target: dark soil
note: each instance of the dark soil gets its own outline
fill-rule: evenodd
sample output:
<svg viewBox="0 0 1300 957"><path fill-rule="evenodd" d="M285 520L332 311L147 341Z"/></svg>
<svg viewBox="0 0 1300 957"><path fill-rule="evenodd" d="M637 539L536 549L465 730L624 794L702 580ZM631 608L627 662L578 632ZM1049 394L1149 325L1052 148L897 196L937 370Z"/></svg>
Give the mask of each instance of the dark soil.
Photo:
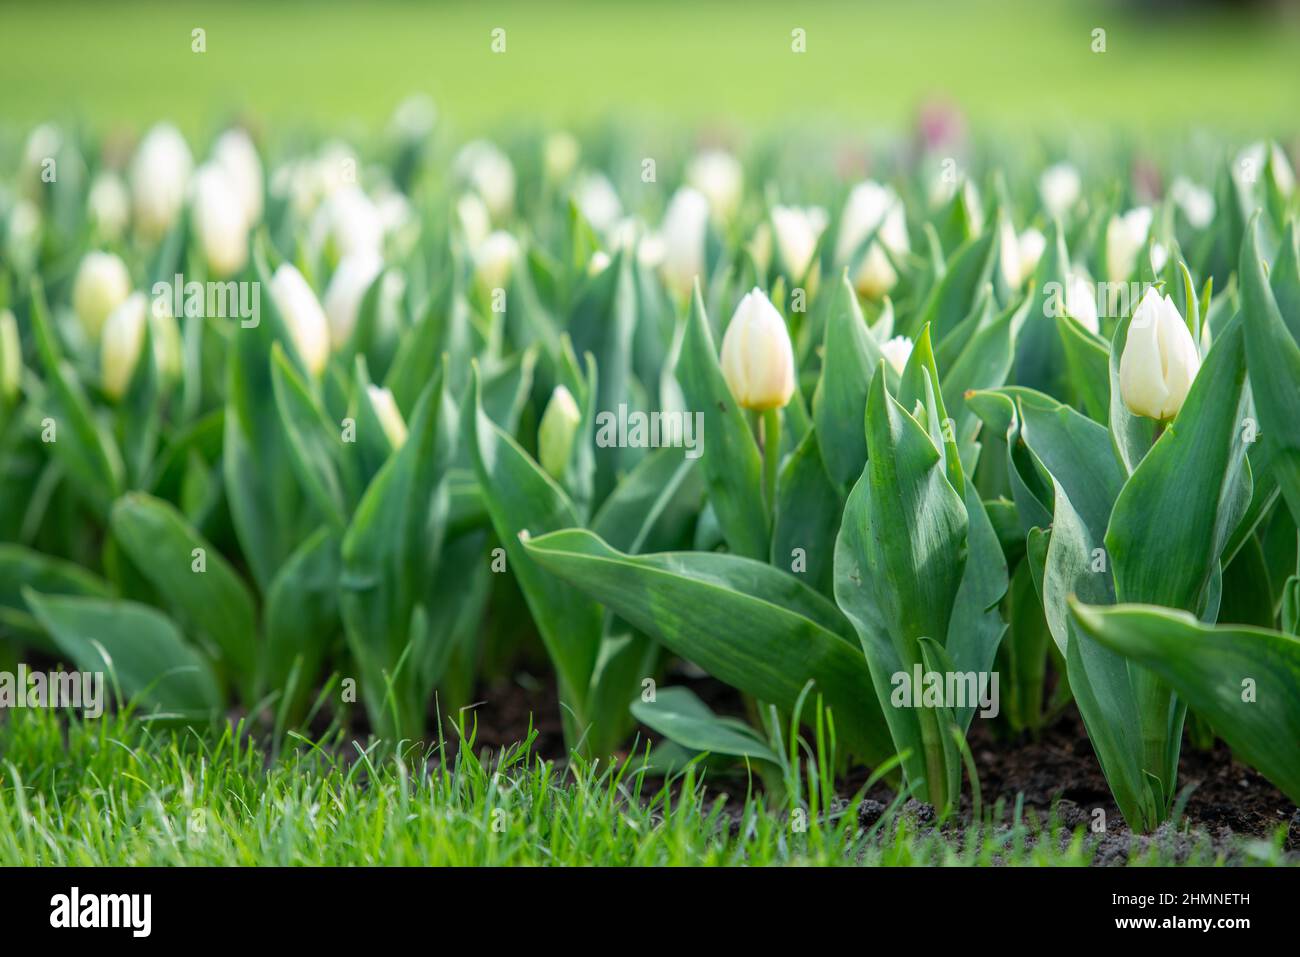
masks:
<svg viewBox="0 0 1300 957"><path fill-rule="evenodd" d="M1083 828L1097 864L1124 864L1133 853L1156 845L1179 859L1209 850L1239 860L1242 846L1249 839L1271 840L1280 827L1291 825L1284 848L1300 855L1300 810L1262 776L1236 760L1221 740L1209 751L1198 750L1185 740L1180 761L1179 790L1187 798L1179 820L1150 835L1134 835L1123 822L1076 713L1069 709L1035 739L1027 735L1013 738L995 733L993 724L975 719L969 737L986 809L1001 801L1008 819L1019 796L1024 815L1045 822L1052 813L1069 830ZM476 747L498 748L523 740L531 726L539 733L533 750L543 757L562 761L566 755L553 683L524 677L478 691ZM674 674L673 683L686 684L719 713L744 715L743 701L734 690L709 678ZM864 826L873 825L896 796L887 786L876 786L860 808ZM903 809L912 829L934 827L934 809L910 800ZM942 827L945 833L957 840L970 817L970 795L967 787L960 816ZM744 793L745 781L714 775L710 788L739 797ZM868 779L866 769L853 771L840 782L842 798L856 793ZM1094 832L1097 808L1104 812L1105 829Z"/></svg>

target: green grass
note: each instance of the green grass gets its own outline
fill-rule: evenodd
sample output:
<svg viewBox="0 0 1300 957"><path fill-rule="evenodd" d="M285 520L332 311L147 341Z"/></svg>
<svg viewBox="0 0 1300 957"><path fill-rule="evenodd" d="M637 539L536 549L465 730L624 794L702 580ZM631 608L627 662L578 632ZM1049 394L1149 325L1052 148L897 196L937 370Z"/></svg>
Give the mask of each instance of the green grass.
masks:
<svg viewBox="0 0 1300 957"><path fill-rule="evenodd" d="M824 2L798 6L765 0L740 4L675 0L652 3L530 2L416 4L387 0L361 4L233 1L207 6L152 0L0 6L0 118L21 123L76 115L100 127L169 117L193 133L228 111L245 108L269 121L378 124L409 92L427 91L462 130L495 125L513 117L576 123L612 115L656 114L677 123L711 121L729 125L825 117L858 128L906 125L923 98L937 94L957 102L977 124L1068 131L1076 119L1106 130L1148 131L1205 126L1252 132L1295 132L1294 91L1300 82L1297 17L1274 18L1229 9L1213 14L1136 17L1133 3L1072 3L1067 0L867 3ZM191 29L207 30L207 52L191 52ZM506 53L491 53L490 32L506 28ZM791 53L791 30L806 30L807 52ZM1092 53L1092 29L1107 30L1107 52Z"/></svg>
<svg viewBox="0 0 1300 957"><path fill-rule="evenodd" d="M206 738L192 731L158 731L120 715L93 722L66 722L46 712L15 712L0 724L0 865L732 865L1087 864L1092 856L1085 837L993 808L985 824L952 838L915 826L892 808L870 830L858 827L858 800L833 802L830 814L820 810L816 778L798 787L809 825L801 831L786 810L757 797L741 800L714 795L689 771L670 788L640 772L635 758L615 767L542 761L525 744L485 757L462 741L405 749L401 758L336 737L325 743L291 737L274 761L236 727ZM1271 846L1253 848L1254 862L1279 858L1280 837ZM1154 848L1132 863L1170 864L1165 852ZM1221 863L1208 846L1193 852L1192 863Z"/></svg>

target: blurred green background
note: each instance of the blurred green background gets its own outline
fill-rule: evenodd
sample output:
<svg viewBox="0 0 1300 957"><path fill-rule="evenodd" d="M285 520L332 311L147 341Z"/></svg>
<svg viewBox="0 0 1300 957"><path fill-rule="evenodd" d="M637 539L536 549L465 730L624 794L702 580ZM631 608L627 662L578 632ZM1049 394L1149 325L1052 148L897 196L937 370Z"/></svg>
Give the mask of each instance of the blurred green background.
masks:
<svg viewBox="0 0 1300 957"><path fill-rule="evenodd" d="M615 115L707 123L764 124L798 119L831 120L884 128L909 126L921 102L939 96L959 105L975 125L1044 129L1079 123L1142 133L1204 125L1226 131L1294 133L1300 102L1300 10L1289 4L1230 5L1049 0L782 3L774 2L464 2L223 2L126 2L0 4L0 121L24 125L46 117L135 126L164 116L193 132L234 110L249 111L270 122L381 123L408 93L427 92L457 129L474 130L521 118L574 123ZM191 53L191 29L206 29L207 53ZM807 53L791 52L791 30L806 30ZM491 30L506 29L506 53L491 52ZM1106 53L1092 53L1092 29L1106 29Z"/></svg>

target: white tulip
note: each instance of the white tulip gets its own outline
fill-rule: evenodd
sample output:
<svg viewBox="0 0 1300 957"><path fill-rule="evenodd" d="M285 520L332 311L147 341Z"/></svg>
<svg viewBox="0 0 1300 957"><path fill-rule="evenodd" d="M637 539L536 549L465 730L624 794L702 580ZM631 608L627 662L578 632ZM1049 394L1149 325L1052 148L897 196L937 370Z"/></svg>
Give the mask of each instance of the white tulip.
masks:
<svg viewBox="0 0 1300 957"><path fill-rule="evenodd" d="M1171 183L1170 196L1182 211L1190 225L1196 229L1204 229L1212 222L1216 209L1214 195L1208 190L1194 183L1185 177L1179 176Z"/></svg>
<svg viewBox="0 0 1300 957"><path fill-rule="evenodd" d="M1067 278L1065 293L1065 309L1069 315L1094 334L1099 334L1100 326L1094 287L1085 276L1073 274Z"/></svg>
<svg viewBox="0 0 1300 957"><path fill-rule="evenodd" d="M103 252L92 252L85 255L80 264L73 284L73 308L89 341L97 341L107 317L131 295L131 281L126 265L117 255Z"/></svg>
<svg viewBox="0 0 1300 957"><path fill-rule="evenodd" d="M597 250L592 255L589 260L587 268L587 275L592 276L598 275L611 265L611 259L609 254L602 250Z"/></svg>
<svg viewBox="0 0 1300 957"><path fill-rule="evenodd" d="M362 300L370 287L383 269L383 260L379 254L371 250L359 250L341 259L329 282L323 301L323 307L328 320L331 344L337 350L349 340L356 325Z"/></svg>
<svg viewBox="0 0 1300 957"><path fill-rule="evenodd" d="M776 245L782 260L792 279L801 280L809 269L821 234L826 227L827 219L825 211L816 207L802 208L776 205L772 208L770 217L776 240Z"/></svg>
<svg viewBox="0 0 1300 957"><path fill-rule="evenodd" d="M1135 414L1159 420L1172 419L1181 409L1200 365L1200 357L1187 325L1169 295L1163 297L1153 288L1149 288L1132 316L1120 362L1120 393L1127 407Z"/></svg>
<svg viewBox="0 0 1300 957"><path fill-rule="evenodd" d="M22 350L16 319L13 313L7 309L0 309L0 402L12 402L18 394L21 385L22 371Z"/></svg>
<svg viewBox="0 0 1300 957"><path fill-rule="evenodd" d="M135 228L147 240L153 241L161 238L176 222L186 197L193 164L190 151L182 135L172 126L160 123L150 130L138 148L130 172Z"/></svg>
<svg viewBox="0 0 1300 957"><path fill-rule="evenodd" d="M520 253L519 244L512 235L503 231L494 231L476 249L473 256L475 277L482 288L489 290L505 287L509 279Z"/></svg>
<svg viewBox="0 0 1300 957"><path fill-rule="evenodd" d="M739 208L743 190L743 172L740 162L731 154L721 150L708 150L697 155L689 164L686 173L686 183L705 197L714 215L723 220L729 220Z"/></svg>
<svg viewBox="0 0 1300 957"><path fill-rule="evenodd" d="M1028 228L1017 236L1009 220L1004 220L1001 230L1000 242L1001 246L1000 257L1003 274L1009 286L1013 289L1019 288L1034 272L1045 248L1046 240L1042 232L1034 228Z"/></svg>
<svg viewBox="0 0 1300 957"><path fill-rule="evenodd" d="M224 167L214 163L208 163L199 168L194 177L194 193L192 203L193 223L200 247L211 271L216 278L223 279L239 272L247 264L249 252L249 223L238 187Z"/></svg>
<svg viewBox="0 0 1300 957"><path fill-rule="evenodd" d="M579 210L590 225L598 232L602 233L614 226L622 214L622 204L616 191L609 179L600 173L587 173L580 178L574 189L573 199Z"/></svg>
<svg viewBox="0 0 1300 957"><path fill-rule="evenodd" d="M1154 242L1151 248L1151 259L1153 271L1158 274L1163 271L1168 260L1168 250L1162 243Z"/></svg>
<svg viewBox="0 0 1300 957"><path fill-rule="evenodd" d="M374 385L367 385L367 396L374 412L392 448L399 449L404 445L408 435L407 426L391 391Z"/></svg>
<svg viewBox="0 0 1300 957"><path fill-rule="evenodd" d="M418 140L428 136L433 130L436 124L438 115L436 106L432 99L424 94L412 94L397 105L390 122L392 131L399 139L410 140Z"/></svg>
<svg viewBox="0 0 1300 957"><path fill-rule="evenodd" d="M271 297L293 342L295 349L311 374L318 377L326 367L330 352L330 342L328 322L319 300L299 270L288 262L278 267L270 282Z"/></svg>
<svg viewBox="0 0 1300 957"><path fill-rule="evenodd" d="M34 202L26 199L20 199L11 207L5 227L5 241L4 250L9 259L24 272L29 271L34 268L39 251L42 227L42 218L40 210Z"/></svg>
<svg viewBox="0 0 1300 957"><path fill-rule="evenodd" d="M569 390L561 384L555 388L543 414L538 430L538 449L539 463L548 474L557 479L563 477L582 418L581 411Z"/></svg>
<svg viewBox="0 0 1300 957"><path fill-rule="evenodd" d="M1288 197L1295 187L1295 175L1285 152L1276 144L1259 141L1248 145L1239 152L1233 165L1232 172L1238 183L1244 186L1252 187L1263 179L1266 165L1271 162L1274 179L1283 195Z"/></svg>
<svg viewBox="0 0 1300 957"><path fill-rule="evenodd" d="M183 366L183 344L178 322L166 297L157 297L149 310L150 330L153 344L154 358L161 376L168 381L175 381L179 379Z"/></svg>
<svg viewBox="0 0 1300 957"><path fill-rule="evenodd" d="M721 349L721 368L732 395L742 408L764 411L783 407L789 402L795 387L793 352L785 321L763 291L756 287L742 298L725 332Z"/></svg>
<svg viewBox="0 0 1300 957"><path fill-rule="evenodd" d="M513 206L515 194L515 176L513 167L507 156L494 145L486 141L479 140L466 144L459 153L454 164L457 175L472 186L482 198L494 220L498 222L509 214Z"/></svg>
<svg viewBox="0 0 1300 957"><path fill-rule="evenodd" d="M314 247L326 249L341 259L357 252L379 253L383 248L384 226L379 209L357 184L347 184L330 193L318 210L312 225L311 240Z"/></svg>
<svg viewBox="0 0 1300 957"><path fill-rule="evenodd" d="M668 285L681 297L689 296L697 275L704 281L705 263L705 246L709 215L709 204L703 194L689 187L681 187L675 192L668 205L661 228L663 244L663 273Z"/></svg>
<svg viewBox="0 0 1300 957"><path fill-rule="evenodd" d="M115 401L121 399L129 387L142 351L145 329L148 318L148 305L146 297L142 292L132 294L109 315L104 325L101 341L101 382L104 393Z"/></svg>
<svg viewBox="0 0 1300 957"><path fill-rule="evenodd" d="M573 135L563 130L550 134L545 141L543 151L543 164L546 177L552 182L561 182L567 179L575 169L580 155L580 145Z"/></svg>
<svg viewBox="0 0 1300 957"><path fill-rule="evenodd" d="M1080 198L1082 186L1080 175L1077 169L1069 163L1058 163L1047 168L1042 174L1039 181L1039 192L1045 209L1053 218L1060 218L1073 208Z"/></svg>
<svg viewBox="0 0 1300 957"><path fill-rule="evenodd" d="M853 277L854 285L862 295L877 298L890 290L897 281L897 273L881 245L896 255L907 253L910 248L903 205L893 190L872 181L866 181L855 186L849 195L841 221L836 250L836 262L848 264L866 238L876 231L876 236Z"/></svg>
<svg viewBox="0 0 1300 957"><path fill-rule="evenodd" d="M1108 278L1114 282L1123 282L1128 280L1135 268L1139 251L1146 244L1153 218L1152 209L1143 205L1120 215L1113 215L1108 222L1106 238L1106 257Z"/></svg>
<svg viewBox="0 0 1300 957"><path fill-rule="evenodd" d="M30 133L24 145L17 182L23 193L28 198L39 201L44 193L46 164L56 159L63 146L63 134L57 126L47 123L36 126Z"/></svg>
<svg viewBox="0 0 1300 957"><path fill-rule="evenodd" d="M477 248L487 237L491 231L491 219L487 207L477 193L469 192L460 197L456 204L456 218L467 245L471 249Z"/></svg>
<svg viewBox="0 0 1300 957"><path fill-rule="evenodd" d="M893 369L901 375L905 369L914 348L913 340L903 334L891 338L881 346L882 355Z"/></svg>
<svg viewBox="0 0 1300 957"><path fill-rule="evenodd" d="M115 241L121 238L129 221L130 211L130 195L120 176L109 172L100 172L93 181L87 197L88 212L99 236L108 241Z"/></svg>
<svg viewBox="0 0 1300 957"><path fill-rule="evenodd" d="M248 225L253 227L261 218L264 204L263 187L263 169L255 146L246 132L238 128L232 128L223 133L213 146L213 160L224 169L232 182Z"/></svg>

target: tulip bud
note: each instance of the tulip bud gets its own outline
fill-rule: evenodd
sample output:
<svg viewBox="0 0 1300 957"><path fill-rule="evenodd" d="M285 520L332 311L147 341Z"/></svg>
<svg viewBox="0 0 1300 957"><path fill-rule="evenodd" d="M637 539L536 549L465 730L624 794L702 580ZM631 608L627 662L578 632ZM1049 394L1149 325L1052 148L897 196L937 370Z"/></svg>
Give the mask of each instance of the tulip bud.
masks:
<svg viewBox="0 0 1300 957"><path fill-rule="evenodd" d="M1093 286L1085 277L1075 274L1067 278L1065 293L1065 309L1069 315L1094 334L1099 334L1100 326L1095 294Z"/></svg>
<svg viewBox="0 0 1300 957"><path fill-rule="evenodd" d="M1019 288L1034 272L1045 248L1046 241L1044 235L1037 229L1029 228L1017 236L1009 220L1004 220L1001 230L1000 242L1001 248L1000 253L1001 265L1004 277L1009 287L1013 289Z"/></svg>
<svg viewBox="0 0 1300 957"><path fill-rule="evenodd" d="M603 233L615 225L622 213L621 202L616 191L606 176L598 173L590 173L582 176L575 187L573 197L575 203L585 219L598 232Z"/></svg>
<svg viewBox="0 0 1300 957"><path fill-rule="evenodd" d="M60 129L55 125L46 123L35 127L30 133L24 145L17 180L17 184L26 198L40 202L44 196L46 183L43 177L47 162L56 158L63 148L64 138Z"/></svg>
<svg viewBox="0 0 1300 957"><path fill-rule="evenodd" d="M11 402L17 395L21 384L22 366L21 342L15 317L9 309L2 309L0 313L0 402Z"/></svg>
<svg viewBox="0 0 1300 957"><path fill-rule="evenodd" d="M1172 419L1182 407L1200 365L1200 357L1185 321L1169 296L1162 297L1154 288L1149 288L1132 316L1120 363L1120 391L1125 405L1135 414L1159 420Z"/></svg>
<svg viewBox="0 0 1300 957"><path fill-rule="evenodd" d="M1039 191L1044 208L1052 218L1062 218L1078 201L1081 194L1081 180L1077 169L1069 163L1058 163L1046 169L1042 174L1039 181Z"/></svg>
<svg viewBox="0 0 1300 957"><path fill-rule="evenodd" d="M494 145L485 141L475 141L463 146L454 163L457 175L472 186L482 198L494 220L499 221L509 215L514 202L515 188L515 174L510 160Z"/></svg>
<svg viewBox="0 0 1300 957"><path fill-rule="evenodd" d="M246 132L238 128L232 128L221 135L213 146L213 160L228 174L248 226L252 227L260 220L263 210L263 169L255 146Z"/></svg>
<svg viewBox="0 0 1300 957"><path fill-rule="evenodd" d="M242 200L235 185L223 167L210 163L199 168L194 177L194 191L192 207L193 223L199 246L213 275L220 280L240 272L247 263L249 251L248 225Z"/></svg>
<svg viewBox="0 0 1300 957"><path fill-rule="evenodd" d="M318 377L326 367L330 352L328 322L317 297L299 270L288 262L278 267L270 282L271 296L298 353L310 374Z"/></svg>
<svg viewBox="0 0 1300 957"><path fill-rule="evenodd" d="M1180 176L1174 179L1170 187L1169 194L1194 229L1204 229L1212 222L1215 212L1215 202L1213 194L1208 190L1197 185L1185 177Z"/></svg>
<svg viewBox="0 0 1300 957"><path fill-rule="evenodd" d="M491 232L491 218L486 206L477 193L470 192L463 195L456 203L456 219L467 245L471 250L477 248Z"/></svg>
<svg viewBox="0 0 1300 957"><path fill-rule="evenodd" d="M849 195L841 221L836 250L836 261L847 265L863 243L874 231L876 236L853 276L853 282L860 294L876 298L890 290L897 281L897 273L881 245L897 256L908 252L910 248L903 205L893 190L870 181L856 185Z"/></svg>
<svg viewBox="0 0 1300 957"><path fill-rule="evenodd" d="M474 251L474 267L476 280L483 289L505 288L520 252L518 243L512 235L503 231L494 231Z"/></svg>
<svg viewBox="0 0 1300 957"><path fill-rule="evenodd" d="M178 380L181 374L183 365L183 345L178 322L172 311L169 303L165 297L155 299L149 313L151 334L155 361L161 377L171 383Z"/></svg>
<svg viewBox="0 0 1300 957"><path fill-rule="evenodd" d="M742 298L725 332L721 350L721 368L732 395L743 408L764 411L784 407L789 401L795 388L793 350L784 319L761 289L756 288Z"/></svg>
<svg viewBox="0 0 1300 957"><path fill-rule="evenodd" d="M557 480L563 476L582 417L581 412L573 396L565 386L561 385L555 388L545 410L539 426L538 438L539 460L544 470Z"/></svg>
<svg viewBox="0 0 1300 957"><path fill-rule="evenodd" d="M597 275L605 270L611 263L611 259L608 253L601 250L596 250L592 255L588 263L587 270L587 274L591 276Z"/></svg>
<svg viewBox="0 0 1300 957"><path fill-rule="evenodd" d="M688 187L682 187L675 192L667 208L661 228L663 243L662 269L666 282L681 298L689 295L697 276L705 278L705 246L709 213L708 202L700 192Z"/></svg>
<svg viewBox="0 0 1300 957"><path fill-rule="evenodd" d="M143 293L137 292L132 294L109 315L104 325L101 341L101 380L104 393L114 401L120 400L129 387L141 354L147 317L147 300Z"/></svg>
<svg viewBox="0 0 1300 957"><path fill-rule="evenodd" d="M105 172L99 174L93 182L87 197L88 212L100 238L112 242L117 241L123 235L129 219L130 211L130 197L125 185L118 175Z"/></svg>
<svg viewBox="0 0 1300 957"><path fill-rule="evenodd" d="M339 259L361 251L377 253L383 249L384 225L377 207L361 188L354 184L345 184L330 193L317 212L311 228L311 241L314 248L323 248Z"/></svg>
<svg viewBox="0 0 1300 957"><path fill-rule="evenodd" d="M772 208L770 217L776 240L776 246L786 270L792 279L798 280L803 278L811 264L819 238L826 225L826 213L820 208L798 208L777 205Z"/></svg>
<svg viewBox="0 0 1300 957"><path fill-rule="evenodd" d="M719 150L710 150L697 155L689 164L686 175L686 182L705 197L714 215L723 220L729 220L739 208L743 190L743 170L738 160L729 153Z"/></svg>
<svg viewBox="0 0 1300 957"><path fill-rule="evenodd" d="M106 319L131 293L131 282L126 266L119 257L111 253L90 252L82 260L75 278L73 288L73 306L88 339L92 341L97 340Z"/></svg>
<svg viewBox="0 0 1300 957"><path fill-rule="evenodd" d="M885 342L881 347L882 354L893 369L900 374L902 374L909 360L914 347L913 340L903 335L898 335Z"/></svg>
<svg viewBox="0 0 1300 957"><path fill-rule="evenodd" d="M367 395L376 416L389 442L393 449L400 449L406 441L408 432L406 424L390 389L367 385Z"/></svg>
<svg viewBox="0 0 1300 957"><path fill-rule="evenodd" d="M130 175L136 230L147 240L154 241L162 237L177 220L184 201L193 164L189 148L180 133L170 125L161 124L152 128L141 143L133 162Z"/></svg>
<svg viewBox="0 0 1300 957"><path fill-rule="evenodd" d="M563 182L576 168L580 152L579 143L573 135L567 132L559 131L548 136L544 145L543 165L546 178L552 182Z"/></svg>
<svg viewBox="0 0 1300 957"><path fill-rule="evenodd" d="M341 348L351 336L356 325L362 300L370 287L383 269L383 261L377 252L362 250L348 255L341 260L329 282L324 298L323 306L328 320L331 344L335 350Z"/></svg>
<svg viewBox="0 0 1300 957"><path fill-rule="evenodd" d="M1139 251L1146 244L1153 217L1150 207L1137 207L1119 216L1112 216L1108 223L1106 238L1106 259L1108 276L1112 282L1124 282L1128 280L1135 268Z"/></svg>
<svg viewBox="0 0 1300 957"><path fill-rule="evenodd" d="M19 199L11 208L4 226L4 251L10 262L14 264L18 272L28 272L34 269L39 251L42 227L42 219L40 211L36 204L26 199Z"/></svg>

